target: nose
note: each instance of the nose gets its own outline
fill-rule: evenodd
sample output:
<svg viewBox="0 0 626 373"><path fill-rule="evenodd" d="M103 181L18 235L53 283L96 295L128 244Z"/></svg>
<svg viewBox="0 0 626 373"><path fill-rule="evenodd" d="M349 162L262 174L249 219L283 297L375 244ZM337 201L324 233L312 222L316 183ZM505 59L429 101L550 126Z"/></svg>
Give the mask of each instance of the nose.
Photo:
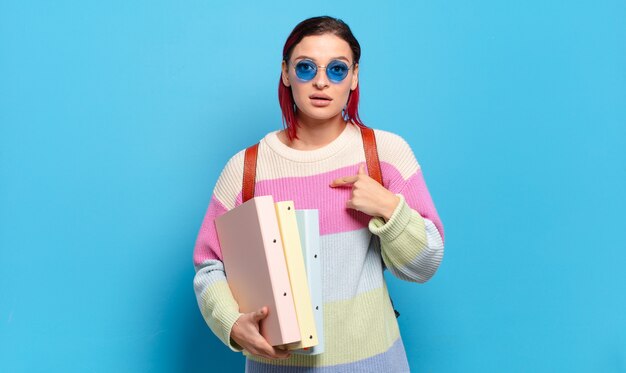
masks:
<svg viewBox="0 0 626 373"><path fill-rule="evenodd" d="M318 67L318 70L313 82L316 87L321 89L329 85L329 82L327 78L325 69L319 69Z"/></svg>

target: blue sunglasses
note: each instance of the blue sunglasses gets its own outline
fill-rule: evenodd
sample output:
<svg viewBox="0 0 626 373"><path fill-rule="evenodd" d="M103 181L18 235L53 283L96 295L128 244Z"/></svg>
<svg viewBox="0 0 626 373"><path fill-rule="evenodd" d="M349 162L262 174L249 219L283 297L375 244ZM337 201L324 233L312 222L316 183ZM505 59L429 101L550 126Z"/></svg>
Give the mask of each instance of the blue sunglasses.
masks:
<svg viewBox="0 0 626 373"><path fill-rule="evenodd" d="M322 68L326 69L326 73L329 80L334 83L339 83L345 78L354 64L350 65L340 60L333 60L326 66L318 66L312 60L304 59L296 63L294 67L297 77L301 80L305 82L312 80L317 74L318 69Z"/></svg>

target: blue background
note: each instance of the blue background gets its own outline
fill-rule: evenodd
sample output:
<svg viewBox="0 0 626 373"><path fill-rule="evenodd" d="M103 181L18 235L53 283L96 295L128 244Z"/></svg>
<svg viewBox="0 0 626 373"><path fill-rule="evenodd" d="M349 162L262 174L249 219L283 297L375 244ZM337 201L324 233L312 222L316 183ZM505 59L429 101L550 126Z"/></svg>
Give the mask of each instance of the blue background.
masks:
<svg viewBox="0 0 626 373"><path fill-rule="evenodd" d="M201 317L193 291L192 249L217 176L230 156L282 126L276 92L283 43L294 25L307 17L326 14L345 19L361 43L361 116L368 125L398 133L408 141L418 158L446 230L446 256L435 278L423 285L403 282L386 273L395 304L403 315L398 319L413 372L626 372L626 238L624 232L626 201L626 3L622 1L532 1L425 1L396 3L341 1L249 3L152 1L1 1L0 16L0 372L198 372L243 370L243 356L231 352L214 336Z"/></svg>

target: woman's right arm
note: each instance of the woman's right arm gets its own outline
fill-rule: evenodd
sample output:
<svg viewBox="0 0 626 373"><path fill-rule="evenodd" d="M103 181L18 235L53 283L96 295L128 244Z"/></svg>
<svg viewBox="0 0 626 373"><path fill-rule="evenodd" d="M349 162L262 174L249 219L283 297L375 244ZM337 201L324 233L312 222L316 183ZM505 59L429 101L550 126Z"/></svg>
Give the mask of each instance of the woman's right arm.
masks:
<svg viewBox="0 0 626 373"><path fill-rule="evenodd" d="M289 357L288 353L274 348L260 335L258 323L267 315L267 310L263 313L258 311L245 314L238 311L239 307L228 285L224 268L221 251L214 222L215 218L234 208L241 188L243 172L243 151L231 158L222 172L215 186L211 200L207 209L196 240L193 255L193 262L196 273L194 279L194 288L199 308L207 324L216 336L233 351L240 352L245 349L253 354L269 358Z"/></svg>
<svg viewBox="0 0 626 373"><path fill-rule="evenodd" d="M193 257L194 266L196 273L194 279L194 288L199 308L207 324L216 336L232 350L238 352L243 351L242 347L230 338L232 327L241 315L238 305L231 292L226 279L219 243L214 224L215 218L227 211L214 194L209 205L196 240Z"/></svg>

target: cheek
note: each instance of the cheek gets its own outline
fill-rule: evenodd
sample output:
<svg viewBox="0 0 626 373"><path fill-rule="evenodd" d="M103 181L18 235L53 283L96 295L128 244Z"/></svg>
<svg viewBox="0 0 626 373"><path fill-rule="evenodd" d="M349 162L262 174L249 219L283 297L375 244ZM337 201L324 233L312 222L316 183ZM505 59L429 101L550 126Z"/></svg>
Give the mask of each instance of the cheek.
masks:
<svg viewBox="0 0 626 373"><path fill-rule="evenodd" d="M342 103L340 104L345 105L348 99L349 95L351 91L351 86L350 82L342 82L342 84L341 85L337 87L337 95L336 95L338 99Z"/></svg>
<svg viewBox="0 0 626 373"><path fill-rule="evenodd" d="M351 92L351 81L346 81L344 85L342 85L342 91L345 98L347 99L349 95Z"/></svg>
<svg viewBox="0 0 626 373"><path fill-rule="evenodd" d="M304 88L303 90L300 84L292 84L291 87L293 97L296 104L300 104L302 102L307 98L306 95Z"/></svg>

